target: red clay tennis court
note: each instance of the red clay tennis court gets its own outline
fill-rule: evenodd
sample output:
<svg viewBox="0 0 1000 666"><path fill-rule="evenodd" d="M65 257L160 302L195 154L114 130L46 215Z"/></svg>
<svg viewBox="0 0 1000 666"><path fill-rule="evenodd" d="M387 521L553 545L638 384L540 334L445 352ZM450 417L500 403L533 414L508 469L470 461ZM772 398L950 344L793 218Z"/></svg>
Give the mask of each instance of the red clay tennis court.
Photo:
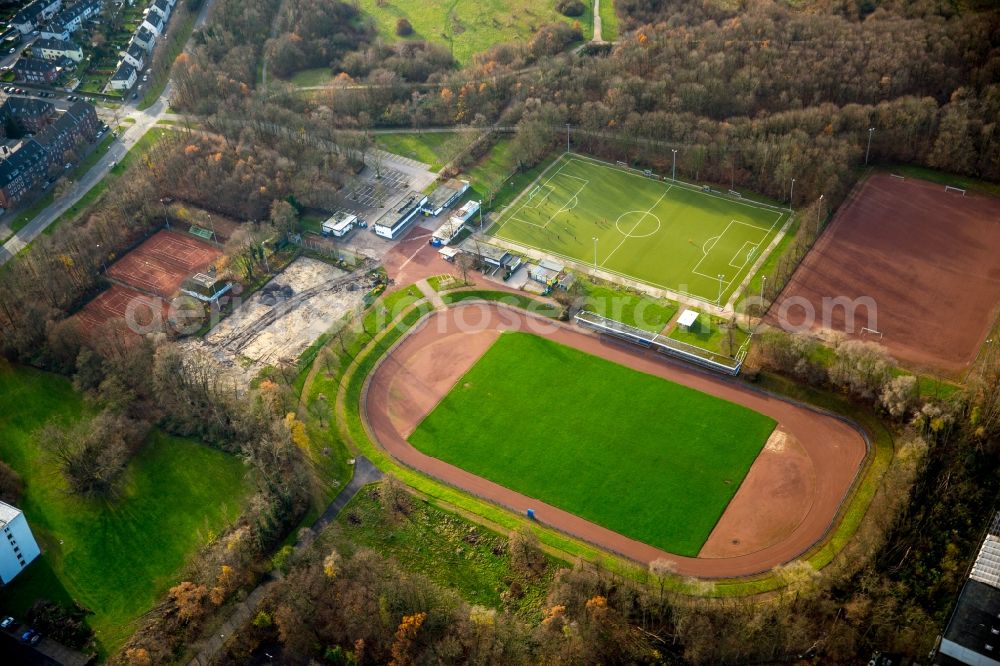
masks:
<svg viewBox="0 0 1000 666"><path fill-rule="evenodd" d="M160 231L108 268L108 275L114 279L132 286L141 291L152 293L168 298L176 293L185 279L194 273L203 271L222 254L219 249L192 236L171 231Z"/></svg>
<svg viewBox="0 0 1000 666"><path fill-rule="evenodd" d="M153 319L156 308L160 309L160 321L165 321L169 305L166 300L149 296L138 291L117 285L113 285L89 302L77 315L81 327L88 333L100 329L111 319L124 319L145 328Z"/></svg>

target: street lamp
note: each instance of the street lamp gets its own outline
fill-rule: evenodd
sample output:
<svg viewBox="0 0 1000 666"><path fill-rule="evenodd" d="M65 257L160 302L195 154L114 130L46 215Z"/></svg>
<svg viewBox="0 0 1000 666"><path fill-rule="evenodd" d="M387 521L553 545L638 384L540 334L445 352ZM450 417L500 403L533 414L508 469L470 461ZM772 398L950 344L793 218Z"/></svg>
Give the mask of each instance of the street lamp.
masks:
<svg viewBox="0 0 1000 666"><path fill-rule="evenodd" d="M103 271L106 275L107 271L107 270L104 253L102 251L101 256L101 262ZM96 247L99 251L102 245L98 244L97 244Z"/></svg>
<svg viewBox="0 0 1000 666"><path fill-rule="evenodd" d="M598 239L595 235L592 239L594 243L594 265L595 271L598 267Z"/></svg>
<svg viewBox="0 0 1000 666"><path fill-rule="evenodd" d="M791 181L790 193L789 202L789 210L791 210L793 203L794 188L795 178L792 178Z"/></svg>
<svg viewBox="0 0 1000 666"><path fill-rule="evenodd" d="M717 305L721 307L721 299L723 288L723 283L725 276L722 274L718 274L719 284L719 291L717 299Z"/></svg>
<svg viewBox="0 0 1000 666"><path fill-rule="evenodd" d="M167 212L167 204L172 200L169 198L161 198L160 201L163 210L166 230L170 230L169 218Z"/></svg>
<svg viewBox="0 0 1000 666"><path fill-rule="evenodd" d="M865 165L867 166L869 162L869 157L872 138L875 128L871 126L868 130L868 142L866 152Z"/></svg>
<svg viewBox="0 0 1000 666"><path fill-rule="evenodd" d="M822 207L822 201L825 196L821 194L818 201L817 207L816 226L816 231L818 235L820 225L820 219Z"/></svg>
<svg viewBox="0 0 1000 666"><path fill-rule="evenodd" d="M677 149L672 149L673 157L672 176L672 180L676 182L676 161Z"/></svg>
<svg viewBox="0 0 1000 666"><path fill-rule="evenodd" d="M566 138L567 145L566 152L570 152L570 129L571 125L568 123L566 123L566 131L567 129Z"/></svg>

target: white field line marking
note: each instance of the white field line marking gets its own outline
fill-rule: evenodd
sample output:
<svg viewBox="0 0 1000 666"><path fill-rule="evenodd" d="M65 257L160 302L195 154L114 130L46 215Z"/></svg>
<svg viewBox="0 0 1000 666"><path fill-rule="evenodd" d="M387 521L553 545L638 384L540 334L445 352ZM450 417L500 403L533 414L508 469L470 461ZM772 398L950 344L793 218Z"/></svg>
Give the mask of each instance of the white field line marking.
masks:
<svg viewBox="0 0 1000 666"><path fill-rule="evenodd" d="M652 212L666 196L672 187L672 185L667 188L656 202L648 209L642 215L629 232L630 233L644 220L646 216L652 214ZM624 235L623 239L613 251L605 257L604 261L599 264L602 268L607 262L630 237L629 235Z"/></svg>
<svg viewBox="0 0 1000 666"><path fill-rule="evenodd" d="M759 246L759 243L753 243L750 241L744 241L743 245L740 248L729 261L729 266L740 271L744 269ZM743 256L743 262L739 264L733 263Z"/></svg>
<svg viewBox="0 0 1000 666"><path fill-rule="evenodd" d="M740 224L756 230L765 232L761 240L757 242L757 247L766 239L770 232L761 227L736 220L731 220L711 248L713 250L734 224ZM713 280L718 280L718 275L713 276L700 272L700 267L703 261L708 257L710 253L704 255L692 269L690 273ZM742 269L741 267L732 279L728 281L729 286L738 276ZM732 257L728 263L732 266ZM742 245L739 251L742 251ZM748 241L744 241L745 245Z"/></svg>
<svg viewBox="0 0 1000 666"><path fill-rule="evenodd" d="M695 194L719 199L730 203L742 205L758 210L769 212L774 212L771 207L762 206L754 202L750 202L728 198L709 192L705 192L699 188L690 184L680 181L673 181L670 185L676 185L679 189L683 189ZM587 164L626 174L642 181L648 181L648 178L640 175L629 170L605 163L596 159L578 155L575 155L567 160L567 162L578 161ZM783 211L777 213L779 219L786 213Z"/></svg>
<svg viewBox="0 0 1000 666"><path fill-rule="evenodd" d="M507 222L514 221L544 229L549 225L556 216L569 209L567 206L572 201L588 186L589 180L562 173L563 168L567 165L563 165L546 181L534 189L545 188L547 192L543 204L548 202L549 197L555 188L550 185L551 181L560 175L564 177L582 182L580 186L555 213L554 212L544 224L540 224L524 219L520 217L521 212L528 208L535 196L531 196L515 210L504 224ZM535 205L531 204L530 209L537 210L542 204Z"/></svg>

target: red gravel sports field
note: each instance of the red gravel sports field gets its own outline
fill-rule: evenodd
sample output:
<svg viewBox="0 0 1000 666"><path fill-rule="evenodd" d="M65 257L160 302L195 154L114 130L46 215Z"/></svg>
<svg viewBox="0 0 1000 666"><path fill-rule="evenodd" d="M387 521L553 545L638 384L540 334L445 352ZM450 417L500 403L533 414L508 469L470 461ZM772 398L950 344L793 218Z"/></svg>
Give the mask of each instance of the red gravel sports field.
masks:
<svg viewBox="0 0 1000 666"><path fill-rule="evenodd" d="M997 317L1000 291L1000 199L969 193L947 191L943 185L878 173L857 186L768 313L768 323L831 329L883 344L896 359L914 367L958 374L970 367ZM870 324L866 307L857 307L853 324L844 307L827 308L824 322L824 299L843 297L850 301L870 296L877 308L872 332L860 330ZM806 320L809 307L815 314L815 321Z"/></svg>

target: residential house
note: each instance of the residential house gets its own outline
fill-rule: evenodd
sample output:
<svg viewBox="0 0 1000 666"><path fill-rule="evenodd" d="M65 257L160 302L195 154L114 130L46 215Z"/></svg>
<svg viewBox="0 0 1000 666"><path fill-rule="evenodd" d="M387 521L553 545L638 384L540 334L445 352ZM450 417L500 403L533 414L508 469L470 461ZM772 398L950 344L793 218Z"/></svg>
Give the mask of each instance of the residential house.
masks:
<svg viewBox="0 0 1000 666"><path fill-rule="evenodd" d="M99 14L101 9L101 4L100 0L83 0L63 10L53 18L52 23L61 26L71 34L75 32L81 28L84 21L89 19Z"/></svg>
<svg viewBox="0 0 1000 666"><path fill-rule="evenodd" d="M155 0L155 2L149 6L149 11L158 13L161 17L165 25L169 19L173 8L173 6L169 4L167 0Z"/></svg>
<svg viewBox="0 0 1000 666"><path fill-rule="evenodd" d="M9 584L24 568L40 554L40 550L22 511L0 500L0 527L2 527L2 537L0 537L0 581L5 585Z"/></svg>
<svg viewBox="0 0 1000 666"><path fill-rule="evenodd" d="M109 88L116 91L126 91L131 89L135 84L137 80L137 75L136 68L128 62L122 61L109 83Z"/></svg>
<svg viewBox="0 0 1000 666"><path fill-rule="evenodd" d="M83 57L83 52L81 47L73 42L69 41L42 38L36 41L32 46L32 52L43 59L48 60L59 60L63 58L67 58L79 64Z"/></svg>
<svg viewBox="0 0 1000 666"><path fill-rule="evenodd" d="M143 21L140 27L144 27L152 33L158 38L162 35L165 29L165 24L161 16L155 12L147 12Z"/></svg>
<svg viewBox="0 0 1000 666"><path fill-rule="evenodd" d="M48 152L50 165L60 165L67 161L67 156L81 144L93 140L99 128L100 124L93 106L85 102L78 101L35 138Z"/></svg>
<svg viewBox="0 0 1000 666"><path fill-rule="evenodd" d="M40 30L41 39L48 40L69 41L72 32L64 25L57 22L53 22Z"/></svg>
<svg viewBox="0 0 1000 666"><path fill-rule="evenodd" d="M34 98L11 96L0 107L0 120L4 129L11 127L17 135L34 134L39 132L51 123L56 110L54 105L46 101Z"/></svg>
<svg viewBox="0 0 1000 666"><path fill-rule="evenodd" d="M0 160L0 207L7 209L17 204L46 174L48 167L45 149L33 138L25 142L5 159Z"/></svg>
<svg viewBox="0 0 1000 666"><path fill-rule="evenodd" d="M12 66L16 81L35 84L48 84L53 82L58 76L59 72L59 68L54 62L34 57L22 57Z"/></svg>
<svg viewBox="0 0 1000 666"><path fill-rule="evenodd" d="M15 27L23 34L27 34L35 30L39 23L49 19L59 11L62 5L62 0L34 0L20 10L11 21L11 25Z"/></svg>
<svg viewBox="0 0 1000 666"><path fill-rule="evenodd" d="M126 51L122 52L123 61L134 67L137 71L141 71L144 67L147 54L145 50L139 45L135 43L131 43Z"/></svg>
<svg viewBox="0 0 1000 666"><path fill-rule="evenodd" d="M136 44L143 48L148 54L152 52L155 45L156 36L148 29L141 25L132 38L131 43Z"/></svg>
<svg viewBox="0 0 1000 666"><path fill-rule="evenodd" d="M9 208L15 205L33 188L48 177L50 172L61 170L70 151L75 151L81 144L95 139L100 126L94 107L79 100L58 118L34 137L25 141L12 153L0 162L0 207Z"/></svg>

